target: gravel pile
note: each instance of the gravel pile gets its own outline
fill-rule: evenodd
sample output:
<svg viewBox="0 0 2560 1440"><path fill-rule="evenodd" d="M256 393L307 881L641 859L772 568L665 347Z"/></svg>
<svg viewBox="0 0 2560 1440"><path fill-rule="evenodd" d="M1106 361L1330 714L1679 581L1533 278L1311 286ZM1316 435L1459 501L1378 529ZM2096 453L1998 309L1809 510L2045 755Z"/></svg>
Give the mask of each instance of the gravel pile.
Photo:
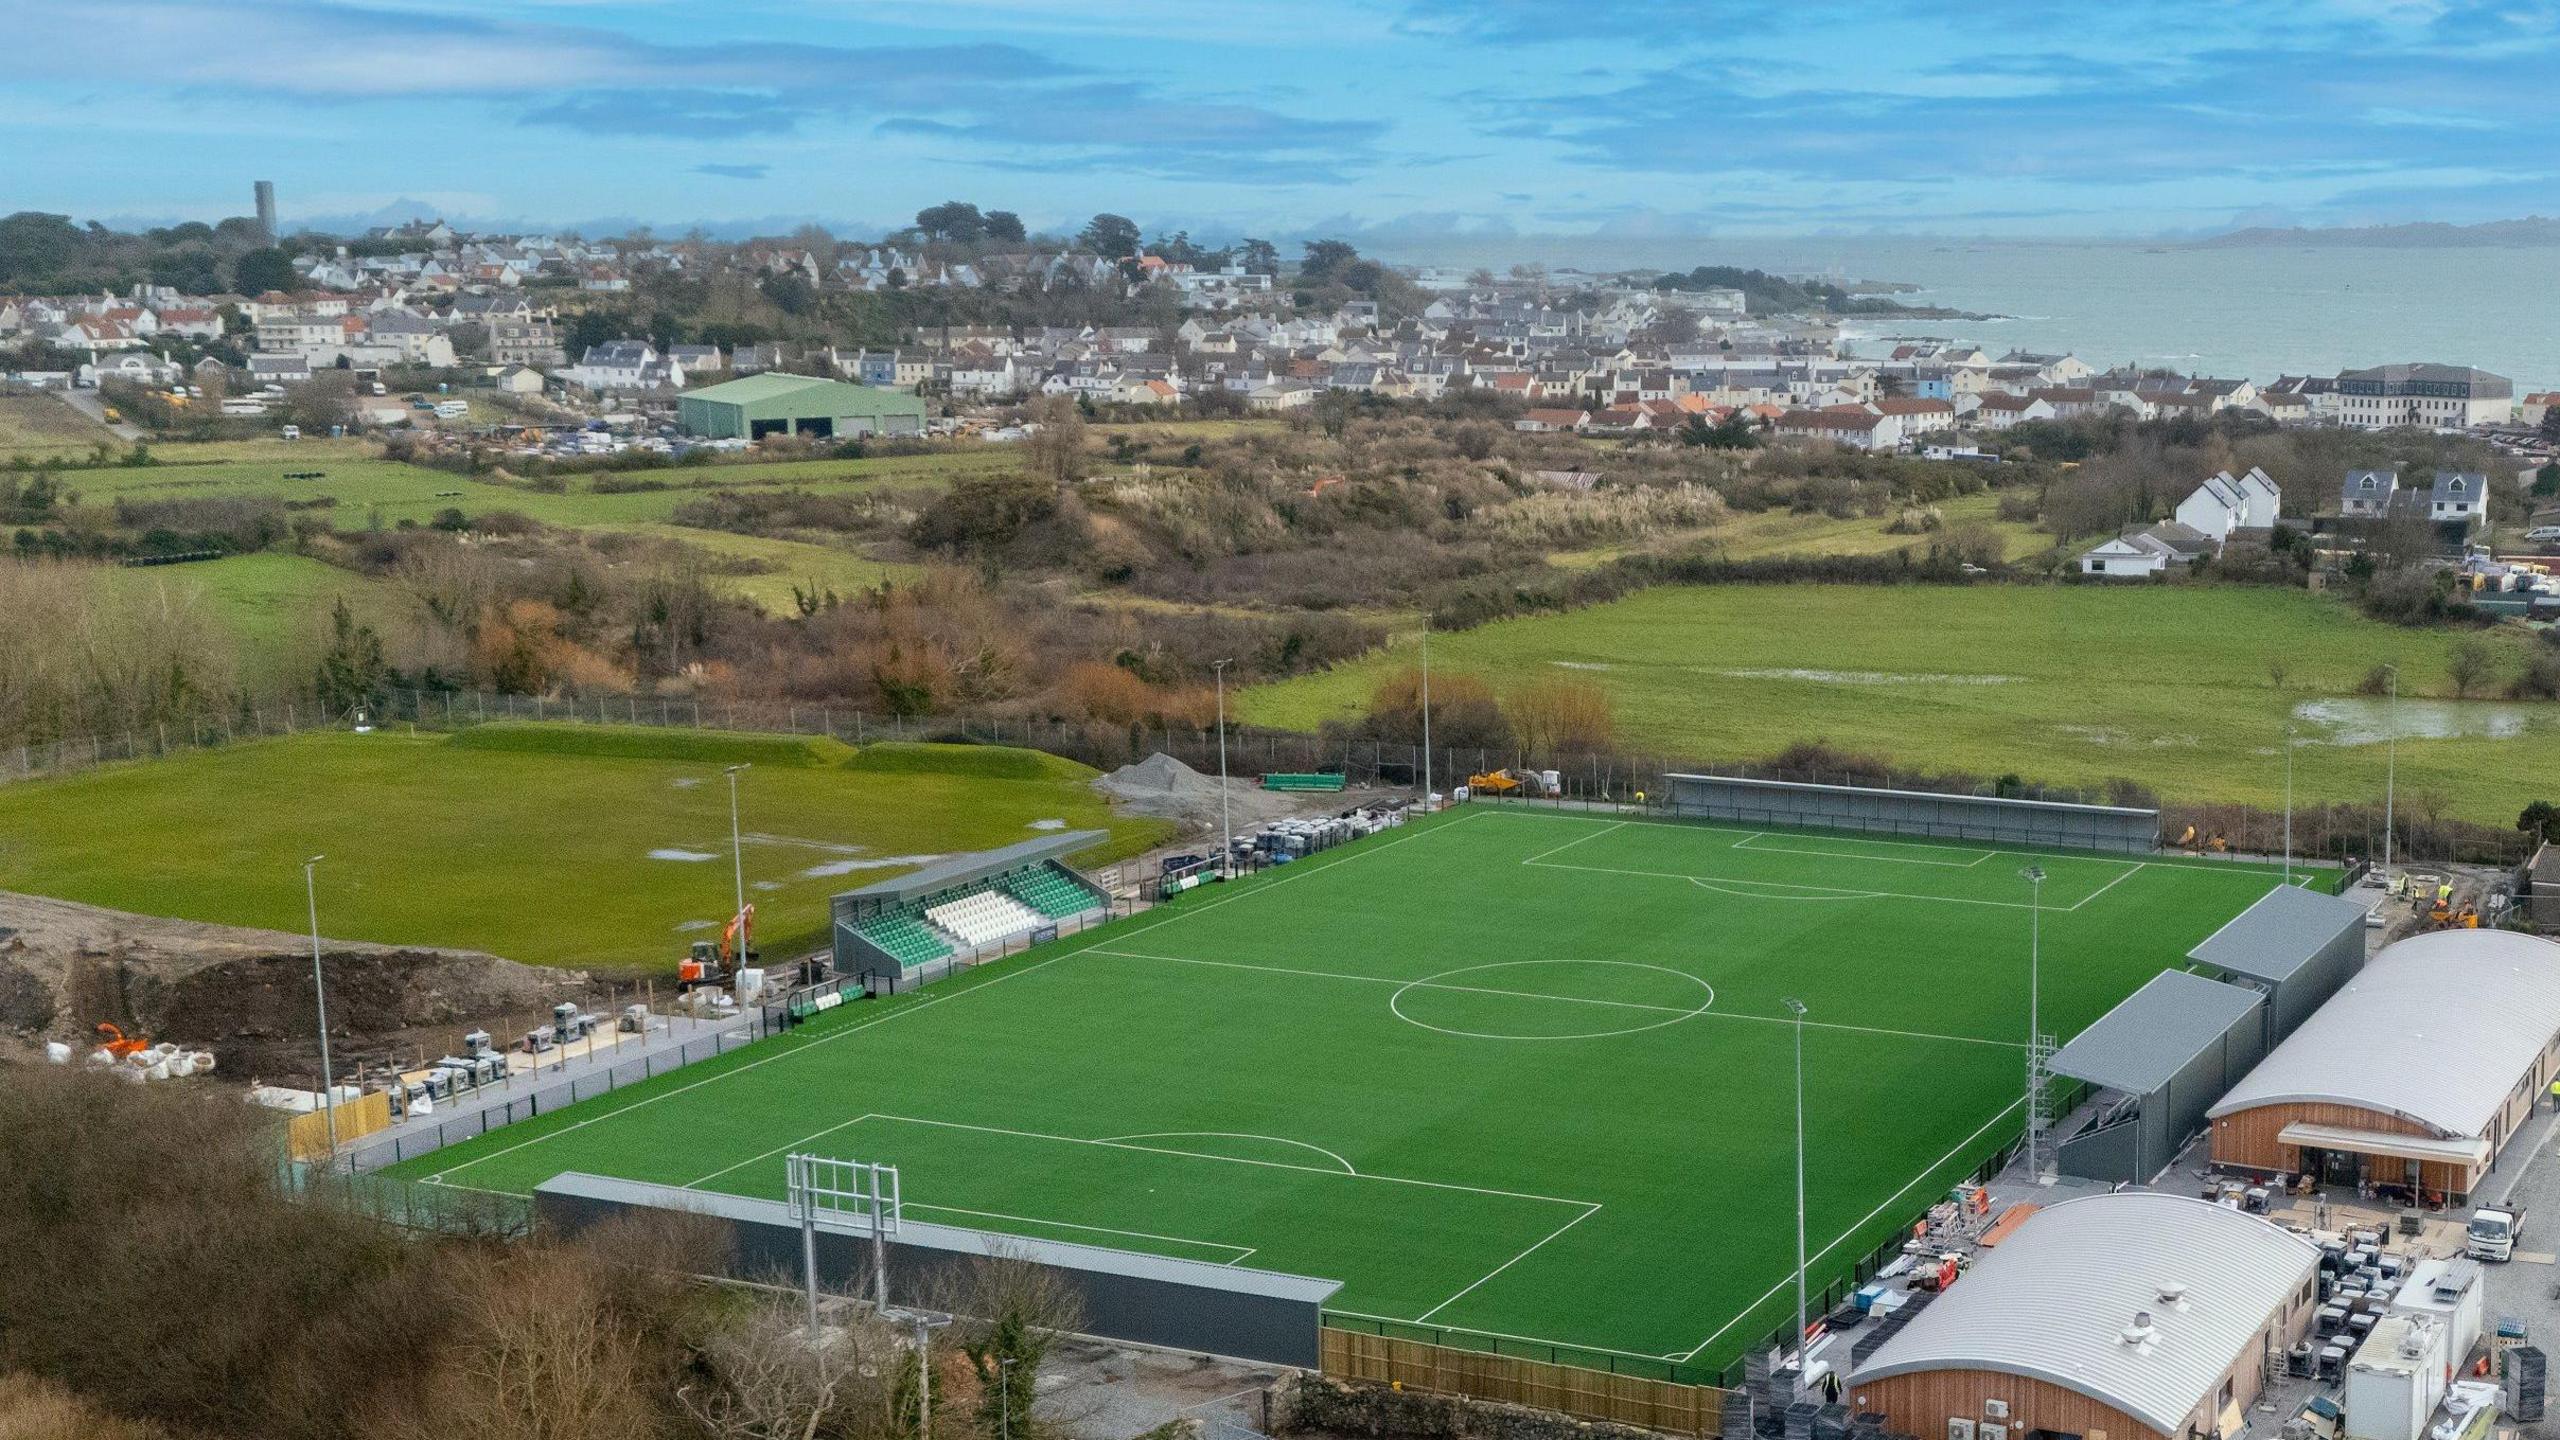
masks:
<svg viewBox="0 0 2560 1440"><path fill-rule="evenodd" d="M1160 751L1139 762L1126 765L1092 782L1096 789L1118 801L1124 809L1215 827L1220 820L1221 783L1215 776L1204 774ZM1262 791L1250 781L1231 779L1225 790L1232 819L1237 828L1298 813L1305 798Z"/></svg>

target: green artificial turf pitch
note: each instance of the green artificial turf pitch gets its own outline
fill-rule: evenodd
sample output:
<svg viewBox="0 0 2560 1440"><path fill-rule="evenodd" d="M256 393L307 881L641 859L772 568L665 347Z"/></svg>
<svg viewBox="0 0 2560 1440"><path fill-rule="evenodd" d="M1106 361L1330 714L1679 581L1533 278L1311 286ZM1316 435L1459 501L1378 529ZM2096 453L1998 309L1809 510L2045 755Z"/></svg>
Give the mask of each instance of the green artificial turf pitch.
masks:
<svg viewBox="0 0 2560 1440"><path fill-rule="evenodd" d="M1558 1359L1707 1373L1789 1321L1794 1299L1792 1034L1782 1000L1804 1001L1812 1282L1818 1293L2017 1135L2022 1119L2031 860L2043 866L2042 999L2045 1028L2070 1037L2280 881L2264 866L2188 859L2045 855L1832 834L1779 833L1475 805L1167 905L904 997L847 1007L787 1035L409 1163L395 1174L517 1194L570 1169L703 1190L779 1198L790 1151L897 1163L910 1218L1340 1280L1340 1315L1447 1329L1450 1344L1572 1347Z"/></svg>

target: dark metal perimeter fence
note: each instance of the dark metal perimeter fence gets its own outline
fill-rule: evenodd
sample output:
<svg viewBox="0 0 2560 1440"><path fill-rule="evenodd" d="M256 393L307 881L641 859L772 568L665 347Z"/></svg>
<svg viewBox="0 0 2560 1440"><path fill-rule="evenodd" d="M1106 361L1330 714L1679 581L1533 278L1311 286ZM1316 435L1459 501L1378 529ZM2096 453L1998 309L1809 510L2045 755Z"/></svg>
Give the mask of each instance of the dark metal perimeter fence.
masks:
<svg viewBox="0 0 2560 1440"><path fill-rule="evenodd" d="M882 716L842 707L766 701L626 696L523 696L486 692L397 690L369 710L377 725L449 729L501 720L535 720L830 736L856 745L876 741L952 741L1023 746L1109 769L1162 751L1206 773L1218 768L1218 736L1213 728L1108 724L987 715ZM1578 751L1556 754L1440 746L1429 755L1431 785L1444 792L1470 775L1513 766L1557 771L1560 792L1541 803L1628 803L1672 772L1870 788L1988 794L1993 784L1951 785L1948 776L1702 761L1666 752ZM0 748L0 781L55 774L240 740L346 727L348 716L291 701L112 734ZM1229 773L1338 772L1354 785L1418 785L1426 769L1420 745L1233 724L1226 733ZM2403 790L2394 816L2395 856L2414 864L2482 863L2518 867L2531 858L2532 841L2511 829L2444 819L2421 792ZM2162 805L2163 846L2173 846L2191 824L2200 854L2219 836L2230 851L2262 856L2281 853L2284 827L2281 813L2243 804ZM2295 855L2336 860L2381 854L2383 807L2379 779L2367 802L2297 807L2292 818ZM2001 790L2014 798L2100 803L2151 802L2107 793L2018 784Z"/></svg>

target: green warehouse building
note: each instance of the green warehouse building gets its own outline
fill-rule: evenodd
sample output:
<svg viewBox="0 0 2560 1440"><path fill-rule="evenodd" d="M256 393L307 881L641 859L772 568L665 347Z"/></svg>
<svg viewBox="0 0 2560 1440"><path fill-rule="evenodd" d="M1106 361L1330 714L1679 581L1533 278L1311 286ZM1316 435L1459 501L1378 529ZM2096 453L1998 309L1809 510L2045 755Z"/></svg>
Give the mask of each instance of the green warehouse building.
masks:
<svg viewBox="0 0 2560 1440"><path fill-rule="evenodd" d="M706 438L759 440L777 434L829 437L923 434L927 409L913 394L832 380L767 372L685 393L679 397L679 424L688 434Z"/></svg>

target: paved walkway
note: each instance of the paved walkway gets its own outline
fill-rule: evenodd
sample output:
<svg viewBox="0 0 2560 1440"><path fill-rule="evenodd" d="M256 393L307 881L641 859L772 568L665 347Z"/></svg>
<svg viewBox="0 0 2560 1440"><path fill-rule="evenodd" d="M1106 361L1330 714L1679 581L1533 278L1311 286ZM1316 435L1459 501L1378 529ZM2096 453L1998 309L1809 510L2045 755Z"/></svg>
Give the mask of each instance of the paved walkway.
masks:
<svg viewBox="0 0 2560 1440"><path fill-rule="evenodd" d="M515 1070L505 1080L436 1104L431 1112L407 1116L383 1130L352 1140L341 1147L341 1165L356 1173L378 1169L474 1137L486 1131L619 1088L748 1043L764 1033L758 1012L751 1011L715 1020L653 1015L648 1032L581 1052L555 1051L538 1066Z"/></svg>

